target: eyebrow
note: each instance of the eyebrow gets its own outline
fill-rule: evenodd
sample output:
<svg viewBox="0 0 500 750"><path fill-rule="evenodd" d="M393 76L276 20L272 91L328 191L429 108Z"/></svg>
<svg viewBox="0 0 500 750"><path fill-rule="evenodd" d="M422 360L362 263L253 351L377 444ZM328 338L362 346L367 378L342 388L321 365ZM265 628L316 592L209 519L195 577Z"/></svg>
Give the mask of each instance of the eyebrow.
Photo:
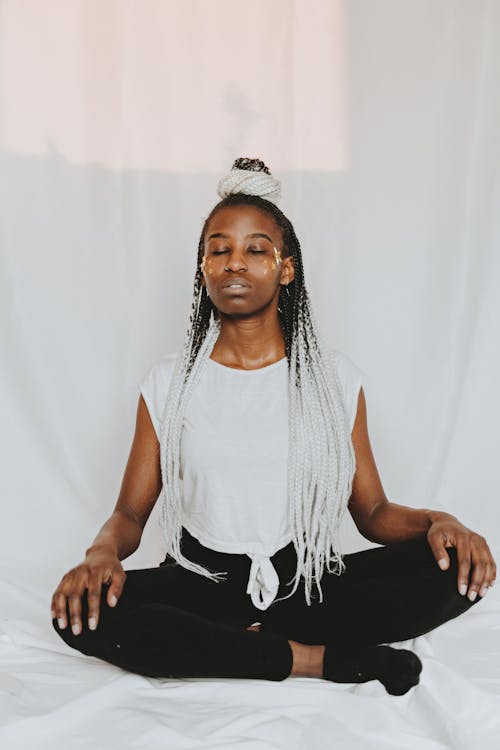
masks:
<svg viewBox="0 0 500 750"><path fill-rule="evenodd" d="M264 233L256 232L257 233L253 233L246 235L247 239L249 237L255 238L256 237L262 237L267 239L272 243L273 241L270 236ZM210 239L219 237L224 238L229 238L229 235L219 232L211 234L207 239L207 243Z"/></svg>

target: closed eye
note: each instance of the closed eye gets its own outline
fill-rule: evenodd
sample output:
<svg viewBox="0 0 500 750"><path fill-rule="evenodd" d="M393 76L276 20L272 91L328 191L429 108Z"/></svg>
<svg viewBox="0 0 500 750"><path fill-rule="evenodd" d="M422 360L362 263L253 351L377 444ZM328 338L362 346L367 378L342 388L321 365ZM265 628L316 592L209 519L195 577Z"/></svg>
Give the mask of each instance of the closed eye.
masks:
<svg viewBox="0 0 500 750"><path fill-rule="evenodd" d="M255 254L261 254L267 252L264 250L258 250L253 248L249 248L248 251ZM227 250L222 250L220 251L214 251L213 250L212 255L218 255L223 254L227 252Z"/></svg>

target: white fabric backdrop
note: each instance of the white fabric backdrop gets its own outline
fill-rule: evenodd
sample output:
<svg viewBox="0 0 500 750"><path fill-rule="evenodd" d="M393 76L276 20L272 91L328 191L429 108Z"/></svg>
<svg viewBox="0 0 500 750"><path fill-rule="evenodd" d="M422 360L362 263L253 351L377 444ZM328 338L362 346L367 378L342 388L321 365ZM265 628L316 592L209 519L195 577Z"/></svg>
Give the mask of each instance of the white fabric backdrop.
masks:
<svg viewBox="0 0 500 750"><path fill-rule="evenodd" d="M0 586L6 648L28 646L30 632L51 650L64 650L50 630L49 599L63 572L77 563L114 506L132 438L140 379L156 357L181 346L188 323L198 238L204 218L217 200L215 184L237 156L259 156L283 182L282 208L294 225L303 248L306 282L324 335L364 370L370 436L387 497L408 506L445 508L486 537L499 558L497 459L499 408L500 159L499 142L500 4L494 0L381 0L377 1L305 0L101 2L97 0L0 1L0 154L2 505ZM138 551L125 562L125 569L157 564L164 554L155 508ZM346 522L344 552L371 546ZM494 612L496 591L462 620ZM494 678L480 673L488 688L500 692L498 656Z"/></svg>

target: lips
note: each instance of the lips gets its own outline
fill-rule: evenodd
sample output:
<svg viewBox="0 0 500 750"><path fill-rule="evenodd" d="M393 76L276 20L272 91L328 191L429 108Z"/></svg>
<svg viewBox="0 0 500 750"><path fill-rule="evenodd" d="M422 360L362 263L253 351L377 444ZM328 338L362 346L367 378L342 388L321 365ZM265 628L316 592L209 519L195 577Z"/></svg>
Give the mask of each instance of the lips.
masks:
<svg viewBox="0 0 500 750"><path fill-rule="evenodd" d="M233 287L237 289L243 287L247 287L249 286L243 279L235 278L223 285L223 288L227 288L233 285L242 285L240 286Z"/></svg>
<svg viewBox="0 0 500 750"><path fill-rule="evenodd" d="M232 286L226 285L222 290L224 293L234 295L243 295L247 292L250 287L248 285L236 286Z"/></svg>

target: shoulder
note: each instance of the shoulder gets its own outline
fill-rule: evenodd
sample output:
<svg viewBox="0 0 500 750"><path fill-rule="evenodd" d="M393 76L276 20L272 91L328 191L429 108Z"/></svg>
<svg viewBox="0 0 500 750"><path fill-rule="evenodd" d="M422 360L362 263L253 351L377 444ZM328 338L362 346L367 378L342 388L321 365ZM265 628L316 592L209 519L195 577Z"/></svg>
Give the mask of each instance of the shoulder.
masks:
<svg viewBox="0 0 500 750"><path fill-rule="evenodd" d="M160 384L170 380L173 374L178 355L178 352L174 352L164 354L157 358L148 368L141 379L141 384Z"/></svg>
<svg viewBox="0 0 500 750"><path fill-rule="evenodd" d="M355 383L363 378L364 372L357 362L356 362L344 351L331 346L327 346L323 348L327 355L327 359L333 364L342 383L343 384L347 385L351 383Z"/></svg>
<svg viewBox="0 0 500 750"><path fill-rule="evenodd" d="M347 354L343 350L332 348L330 351L338 373L340 378L346 381L351 380L357 380L363 376L363 371L355 361Z"/></svg>
<svg viewBox="0 0 500 750"><path fill-rule="evenodd" d="M160 423L168 392L173 375L178 356L177 352L165 354L157 358L144 373L139 382L139 389L149 411L153 425L159 438L160 430Z"/></svg>
<svg viewBox="0 0 500 750"><path fill-rule="evenodd" d="M330 360L334 366L336 371L348 413L350 428L352 431L357 411L358 398L364 379L364 370L346 353L339 349L331 347L326 347L327 352Z"/></svg>

